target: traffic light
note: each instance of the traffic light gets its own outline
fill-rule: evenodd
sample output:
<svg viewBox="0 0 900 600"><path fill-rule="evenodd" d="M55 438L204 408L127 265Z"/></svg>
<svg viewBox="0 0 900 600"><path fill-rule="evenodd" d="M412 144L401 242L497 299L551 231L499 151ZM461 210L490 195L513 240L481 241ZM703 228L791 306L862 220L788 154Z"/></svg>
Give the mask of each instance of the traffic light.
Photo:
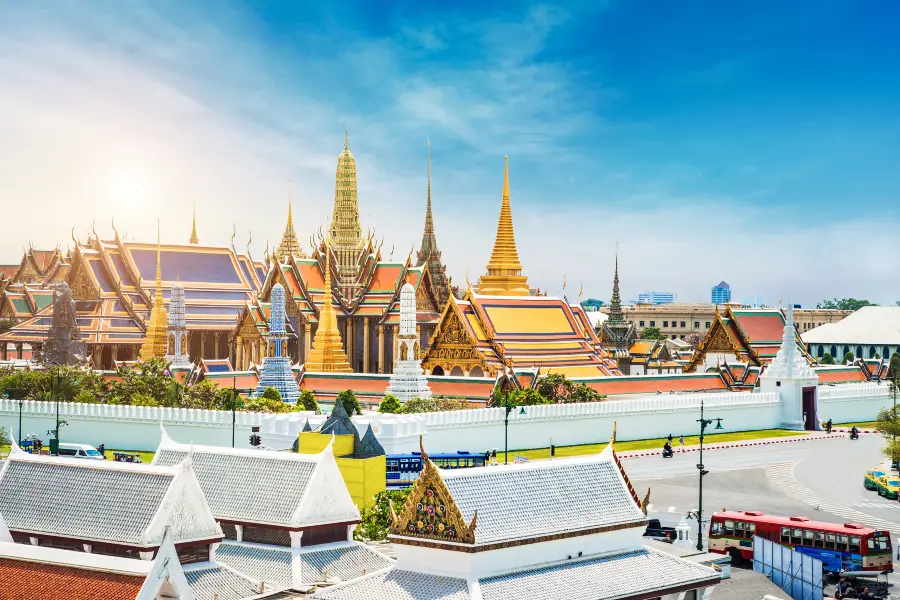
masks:
<svg viewBox="0 0 900 600"><path fill-rule="evenodd" d="M251 446L256 447L258 447L261 443L261 437L257 434L254 433L249 436Z"/></svg>

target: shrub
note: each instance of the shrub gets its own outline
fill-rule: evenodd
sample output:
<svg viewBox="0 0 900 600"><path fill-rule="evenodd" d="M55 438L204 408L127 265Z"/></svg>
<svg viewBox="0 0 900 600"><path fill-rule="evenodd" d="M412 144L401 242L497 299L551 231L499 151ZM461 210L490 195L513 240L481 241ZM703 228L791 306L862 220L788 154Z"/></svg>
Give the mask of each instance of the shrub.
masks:
<svg viewBox="0 0 900 600"><path fill-rule="evenodd" d="M392 414L401 413L402 407L397 397L391 394L386 394L381 401L378 410L379 413L388 413Z"/></svg>
<svg viewBox="0 0 900 600"><path fill-rule="evenodd" d="M829 353L825 353L819 360L819 364L824 365L834 365L835 361L834 357Z"/></svg>
<svg viewBox="0 0 900 600"><path fill-rule="evenodd" d="M405 414L412 414L428 412L436 412L440 410L440 407L437 401L433 398L417 398L419 397L408 400L403 406L402 412Z"/></svg>
<svg viewBox="0 0 900 600"><path fill-rule="evenodd" d="M251 398L245 401L243 410L251 412L278 413L290 412L292 406L279 399L266 398L264 394L263 396L255 398Z"/></svg>
<svg viewBox="0 0 900 600"><path fill-rule="evenodd" d="M300 395L295 410L314 411L318 412L319 407L314 394L311 390L303 390Z"/></svg>
<svg viewBox="0 0 900 600"><path fill-rule="evenodd" d="M842 364L847 364L853 361L854 359L854 354L851 352L846 352L842 360Z"/></svg>
<svg viewBox="0 0 900 600"><path fill-rule="evenodd" d="M360 415L362 414L360 405L353 391L348 389L341 392L337 395L337 400L341 402L347 414L351 416L355 414Z"/></svg>
<svg viewBox="0 0 900 600"><path fill-rule="evenodd" d="M0 426L0 446L4 446L11 445L11 441L10 436L7 432L6 429Z"/></svg>
<svg viewBox="0 0 900 600"><path fill-rule="evenodd" d="M268 387L262 394L262 398L270 400L274 400L283 401L280 393L276 388L272 387Z"/></svg>
<svg viewBox="0 0 900 600"><path fill-rule="evenodd" d="M409 488L401 490L387 490L376 493L374 506L362 510L361 517L361 522L354 531L354 539L362 541L376 541L386 539L391 526L390 503L393 503L395 512L399 512L413 488Z"/></svg>
<svg viewBox="0 0 900 600"><path fill-rule="evenodd" d="M526 388L521 390L517 390L509 394L508 399L510 404L529 406L536 405L551 404L550 400L544 397L532 388ZM506 399L502 399L499 406L505 404Z"/></svg>

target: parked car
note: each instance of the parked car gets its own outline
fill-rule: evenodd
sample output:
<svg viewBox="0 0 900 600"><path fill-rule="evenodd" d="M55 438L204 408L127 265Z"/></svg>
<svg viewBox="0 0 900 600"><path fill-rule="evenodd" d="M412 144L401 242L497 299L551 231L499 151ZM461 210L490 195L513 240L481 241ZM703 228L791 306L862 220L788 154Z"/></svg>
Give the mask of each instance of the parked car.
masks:
<svg viewBox="0 0 900 600"><path fill-rule="evenodd" d="M877 479L877 488L878 495L891 499L897 499L900 494L900 480L898 477L890 475L885 475Z"/></svg>
<svg viewBox="0 0 900 600"><path fill-rule="evenodd" d="M644 537L661 538L671 542L677 538L677 534L674 527L662 527L659 519L650 519L644 533Z"/></svg>
<svg viewBox="0 0 900 600"><path fill-rule="evenodd" d="M58 455L61 456L85 459L100 460L104 460L103 456L97 449L92 446L84 444L60 443L58 450Z"/></svg>
<svg viewBox="0 0 900 600"><path fill-rule="evenodd" d="M875 469L871 469L866 471L864 478L864 485L865 489L870 490L877 490L877 479L885 475L884 471L879 468Z"/></svg>

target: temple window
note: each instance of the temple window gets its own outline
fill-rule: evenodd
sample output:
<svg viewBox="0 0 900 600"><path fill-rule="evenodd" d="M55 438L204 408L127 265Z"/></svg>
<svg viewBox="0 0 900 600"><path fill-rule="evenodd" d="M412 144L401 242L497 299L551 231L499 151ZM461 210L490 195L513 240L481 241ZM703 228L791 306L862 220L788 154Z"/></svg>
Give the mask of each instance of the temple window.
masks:
<svg viewBox="0 0 900 600"><path fill-rule="evenodd" d="M645 321L641 320L640 322L639 320L639 327L643 328L644 326L645 328Z"/></svg>
<svg viewBox="0 0 900 600"><path fill-rule="evenodd" d="M119 557L135 559L140 559L140 555L138 551L116 546L95 545L92 546L91 553L93 554Z"/></svg>
<svg viewBox="0 0 900 600"><path fill-rule="evenodd" d="M832 357L837 357L837 350L836 346L832 345L830 354L831 352Z"/></svg>
<svg viewBox="0 0 900 600"><path fill-rule="evenodd" d="M655 327L655 321L651 320L649 326L652 327L650 328Z"/></svg>
<svg viewBox="0 0 900 600"><path fill-rule="evenodd" d="M450 373L451 376L462 376L464 375L463 371L460 366L457 366L453 367Z"/></svg>
<svg viewBox="0 0 900 600"><path fill-rule="evenodd" d="M884 350L882 358L889 358L890 356L890 350L888 346L884 346Z"/></svg>
<svg viewBox="0 0 900 600"><path fill-rule="evenodd" d="M705 322L705 328L710 328L711 324L710 322Z"/></svg>
<svg viewBox="0 0 900 600"><path fill-rule="evenodd" d="M288 531L267 527L244 526L242 540L245 542L252 542L276 545L281 546L291 546L290 534Z"/></svg>
<svg viewBox="0 0 900 600"><path fill-rule="evenodd" d="M180 563L184 565L193 563L206 562L210 560L210 544L204 544L202 545L196 545L184 546L176 550Z"/></svg>
<svg viewBox="0 0 900 600"><path fill-rule="evenodd" d="M870 346L869 351L869 357L872 358L877 352L876 348L874 346Z"/></svg>
<svg viewBox="0 0 900 600"><path fill-rule="evenodd" d="M856 347L856 358L862 358L863 356L863 349L861 345Z"/></svg>
<svg viewBox="0 0 900 600"><path fill-rule="evenodd" d="M824 355L824 347L820 345L818 347L817 357L822 358Z"/></svg>
<svg viewBox="0 0 900 600"><path fill-rule="evenodd" d="M432 375L437 375L441 376L444 375L444 371L442 367L440 366L435 366L432 371Z"/></svg>
<svg viewBox="0 0 900 600"><path fill-rule="evenodd" d="M695 321L694 324L694 328L699 329L700 325L700 323L699 321Z"/></svg>
<svg viewBox="0 0 900 600"><path fill-rule="evenodd" d="M682 321L680 323L680 327L683 328L687 327L686 326L686 322Z"/></svg>
<svg viewBox="0 0 900 600"><path fill-rule="evenodd" d="M667 328L669 326L669 322L667 321L663 321L663 328Z"/></svg>
<svg viewBox="0 0 900 600"><path fill-rule="evenodd" d="M229 523L220 523L223 533L225 539L237 540L237 536L236 525Z"/></svg>
<svg viewBox="0 0 900 600"><path fill-rule="evenodd" d="M301 546L303 547L327 543L346 541L348 536L346 525L338 525L336 526L330 526L307 530L303 531L301 539Z"/></svg>
<svg viewBox="0 0 900 600"><path fill-rule="evenodd" d="M475 377L483 377L484 375L483 370L478 366L474 366L470 371L470 376Z"/></svg>

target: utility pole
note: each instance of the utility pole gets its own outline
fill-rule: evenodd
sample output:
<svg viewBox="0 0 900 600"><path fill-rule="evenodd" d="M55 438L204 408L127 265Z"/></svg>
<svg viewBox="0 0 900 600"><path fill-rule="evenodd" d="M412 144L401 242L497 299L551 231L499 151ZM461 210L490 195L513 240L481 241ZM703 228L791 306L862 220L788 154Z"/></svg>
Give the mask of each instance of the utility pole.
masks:
<svg viewBox="0 0 900 600"><path fill-rule="evenodd" d="M701 412L700 417L697 421L700 425L700 437L699 435L700 449L699 462L697 465L699 472L699 501L697 515L698 526L697 545L697 551L703 551L702 532L702 503L703 477L709 473L704 469L703 458L703 448L704 432L707 426L713 423L713 419L704 419L704 403L701 399ZM719 430L723 429L721 425L721 418L715 418L717 423L715 429Z"/></svg>

